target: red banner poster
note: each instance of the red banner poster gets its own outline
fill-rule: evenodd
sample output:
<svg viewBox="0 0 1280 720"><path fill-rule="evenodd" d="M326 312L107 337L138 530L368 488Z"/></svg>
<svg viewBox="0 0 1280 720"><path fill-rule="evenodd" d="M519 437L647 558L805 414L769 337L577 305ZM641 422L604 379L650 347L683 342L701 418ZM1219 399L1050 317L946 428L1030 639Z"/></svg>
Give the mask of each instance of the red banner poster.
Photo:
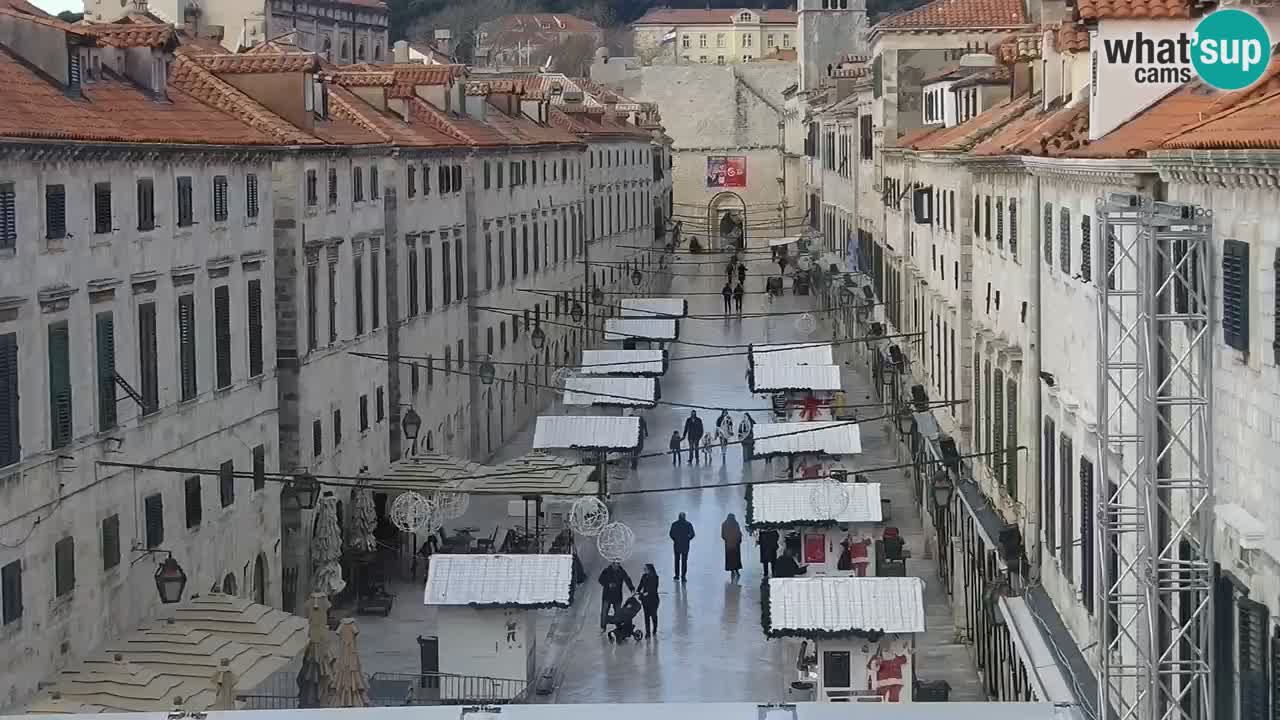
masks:
<svg viewBox="0 0 1280 720"><path fill-rule="evenodd" d="M742 156L707 156L707 188L746 188L746 158Z"/></svg>
<svg viewBox="0 0 1280 720"><path fill-rule="evenodd" d="M803 537L803 559L805 563L824 563L826 550L826 535L819 533L806 533Z"/></svg>

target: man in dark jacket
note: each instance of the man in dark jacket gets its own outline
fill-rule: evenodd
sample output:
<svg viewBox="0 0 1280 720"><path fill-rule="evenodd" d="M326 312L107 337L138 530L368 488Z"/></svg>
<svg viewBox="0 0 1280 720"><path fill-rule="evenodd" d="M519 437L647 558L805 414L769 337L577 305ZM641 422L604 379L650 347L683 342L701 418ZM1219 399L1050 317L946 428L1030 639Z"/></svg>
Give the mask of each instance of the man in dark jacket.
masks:
<svg viewBox="0 0 1280 720"><path fill-rule="evenodd" d="M687 573L687 561L691 540L696 536L693 526L686 518L686 513L680 512L677 520L673 522L670 528L669 536L673 543L674 563L675 567L674 574L674 580L686 581Z"/></svg>
<svg viewBox="0 0 1280 720"><path fill-rule="evenodd" d="M807 567L800 565L796 559L794 549L788 548L783 555L773 562L773 578L785 578L803 575L807 572Z"/></svg>
<svg viewBox="0 0 1280 720"><path fill-rule="evenodd" d="M633 469L637 467L639 457L643 454L645 442L648 435L647 424L643 416L637 415L639 420L640 438L638 447L633 451L631 465Z"/></svg>
<svg viewBox="0 0 1280 720"><path fill-rule="evenodd" d="M728 316L731 312L732 295L733 291L732 289L731 281L727 281L723 287L721 292L724 305L724 314Z"/></svg>
<svg viewBox="0 0 1280 720"><path fill-rule="evenodd" d="M738 281L740 285L744 285L747 274L747 271L744 264L738 264L737 271Z"/></svg>
<svg viewBox="0 0 1280 720"><path fill-rule="evenodd" d="M697 416L696 411L691 411L690 416L685 420L683 436L689 442L689 463L698 464L699 458L698 451L701 440L704 434L704 430L702 420Z"/></svg>
<svg viewBox="0 0 1280 720"><path fill-rule="evenodd" d="M601 573L598 580L602 588L602 599L600 623L601 631L605 631L608 617L619 610L623 599L622 589L624 585L630 590L634 591L634 584L625 569L617 562L611 562Z"/></svg>

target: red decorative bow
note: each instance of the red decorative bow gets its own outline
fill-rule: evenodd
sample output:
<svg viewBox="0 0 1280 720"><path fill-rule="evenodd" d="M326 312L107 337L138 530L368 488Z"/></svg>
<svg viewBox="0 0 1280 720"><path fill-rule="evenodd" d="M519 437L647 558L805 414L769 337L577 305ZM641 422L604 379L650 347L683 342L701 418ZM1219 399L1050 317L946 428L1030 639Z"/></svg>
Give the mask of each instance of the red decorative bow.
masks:
<svg viewBox="0 0 1280 720"><path fill-rule="evenodd" d="M817 419L817 415L820 408L827 406L827 403L819 399L812 394L810 394L800 401L794 401L789 405L801 407L801 421L812 421Z"/></svg>

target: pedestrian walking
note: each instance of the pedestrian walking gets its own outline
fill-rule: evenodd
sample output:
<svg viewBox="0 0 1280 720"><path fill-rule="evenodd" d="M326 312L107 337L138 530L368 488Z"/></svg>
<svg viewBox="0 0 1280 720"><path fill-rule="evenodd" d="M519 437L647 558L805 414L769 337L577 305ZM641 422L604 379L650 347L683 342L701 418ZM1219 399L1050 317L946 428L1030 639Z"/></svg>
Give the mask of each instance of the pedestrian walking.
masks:
<svg viewBox="0 0 1280 720"><path fill-rule="evenodd" d="M691 411L690 415L686 420L684 426L683 439L688 440L689 454L689 462L692 464L698 464L698 451L704 432L702 420L697 416L696 411Z"/></svg>
<svg viewBox="0 0 1280 720"><path fill-rule="evenodd" d="M682 459L682 447L681 449L682 438L679 431L673 431L669 443L669 448L671 452L673 466L680 466Z"/></svg>
<svg viewBox="0 0 1280 720"><path fill-rule="evenodd" d="M730 572L731 579L736 580L740 577L740 572L742 568L741 552L742 534L741 528L733 513L729 513L722 525L721 536L724 543L725 561L725 570Z"/></svg>
<svg viewBox="0 0 1280 720"><path fill-rule="evenodd" d="M777 262L779 266L780 270L780 274L785 274L786 267L788 263L787 257L785 251L779 254Z"/></svg>
<svg viewBox="0 0 1280 720"><path fill-rule="evenodd" d="M600 622L601 632L605 632L607 621L610 615L617 612L622 602L622 589L624 585L633 592L635 587L627 572L618 562L613 561L600 574L598 581L602 588L602 600Z"/></svg>
<svg viewBox="0 0 1280 720"><path fill-rule="evenodd" d="M743 311L743 302L745 294L745 290L743 285L741 282L734 288L733 297L736 311L740 316Z"/></svg>
<svg viewBox="0 0 1280 720"><path fill-rule="evenodd" d="M673 543L674 567L673 580L684 581L687 575L688 557L691 541L697 535L692 525L686 518L686 514L681 512L671 526L669 532L669 536Z"/></svg>
<svg viewBox="0 0 1280 720"><path fill-rule="evenodd" d="M744 285L747 272L745 265L740 263L737 268L738 281L740 285Z"/></svg>
<svg viewBox="0 0 1280 720"><path fill-rule="evenodd" d="M638 586L637 592L643 609L645 625L645 638L651 637L657 631L658 626L657 613L659 602L658 590L659 580L655 566L651 563L645 563L644 572Z"/></svg>
<svg viewBox="0 0 1280 720"><path fill-rule="evenodd" d="M733 260L730 260L726 267L726 277L728 283L732 283L735 272L735 265Z"/></svg>
<svg viewBox="0 0 1280 720"><path fill-rule="evenodd" d="M728 280L723 287L721 292L724 304L724 311L725 315L730 314L733 291L732 286Z"/></svg>
<svg viewBox="0 0 1280 720"><path fill-rule="evenodd" d="M639 458L643 453L645 442L648 435L647 424L642 415L637 415L639 422L640 435L639 439L639 443L637 447L632 453L632 459L631 466L634 470L638 465Z"/></svg>
<svg viewBox="0 0 1280 720"><path fill-rule="evenodd" d="M763 573L765 578L769 578L770 568L777 558L777 551L779 538L777 530L771 529L764 529L759 532L757 536L757 543L759 547L760 557L760 561L763 567Z"/></svg>
<svg viewBox="0 0 1280 720"><path fill-rule="evenodd" d="M754 430L755 420L748 414L744 412L744 418L739 425L739 439L742 445L742 449L744 462L751 462L754 445Z"/></svg>
<svg viewBox="0 0 1280 720"><path fill-rule="evenodd" d="M703 459L709 466L711 462L712 435L708 434L703 438L702 449Z"/></svg>
<svg viewBox="0 0 1280 720"><path fill-rule="evenodd" d="M727 411L722 411L721 417L717 419L716 432L722 452L722 464L727 457L727 451L728 443L733 439L734 427L733 422Z"/></svg>

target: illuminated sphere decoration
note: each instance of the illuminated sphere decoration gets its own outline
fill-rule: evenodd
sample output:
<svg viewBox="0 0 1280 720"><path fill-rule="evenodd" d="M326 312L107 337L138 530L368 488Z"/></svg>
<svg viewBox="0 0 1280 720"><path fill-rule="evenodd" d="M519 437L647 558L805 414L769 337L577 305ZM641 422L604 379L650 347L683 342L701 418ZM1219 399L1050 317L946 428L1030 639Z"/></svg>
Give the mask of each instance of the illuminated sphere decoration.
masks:
<svg viewBox="0 0 1280 720"><path fill-rule="evenodd" d="M578 499L573 503L569 517L569 524L571 529L580 535L587 536L597 536L609 523L609 509L602 501L595 497L589 496Z"/></svg>
<svg viewBox="0 0 1280 720"><path fill-rule="evenodd" d="M829 478L822 481L813 488L810 493L810 502L816 514L815 519L836 519L846 511L850 503L850 497L846 484Z"/></svg>
<svg viewBox="0 0 1280 720"><path fill-rule="evenodd" d="M812 334L817 328L817 322L814 316L809 313L804 313L797 318L795 325L800 332L806 335Z"/></svg>
<svg viewBox="0 0 1280 720"><path fill-rule="evenodd" d="M601 557L611 562L621 562L630 557L634 549L635 538L634 533L628 526L620 522L612 522L602 528L597 538L597 547Z"/></svg>
<svg viewBox="0 0 1280 720"><path fill-rule="evenodd" d="M448 520L460 518L464 515L469 505L469 494L460 492L438 492L432 496L431 501L436 509L436 514L440 516L441 520Z"/></svg>
<svg viewBox="0 0 1280 720"><path fill-rule="evenodd" d="M401 494L393 500L390 510L390 518L393 524L399 529L406 532L417 533L428 527L431 523L432 517L436 512L430 500L418 493L410 491Z"/></svg>

